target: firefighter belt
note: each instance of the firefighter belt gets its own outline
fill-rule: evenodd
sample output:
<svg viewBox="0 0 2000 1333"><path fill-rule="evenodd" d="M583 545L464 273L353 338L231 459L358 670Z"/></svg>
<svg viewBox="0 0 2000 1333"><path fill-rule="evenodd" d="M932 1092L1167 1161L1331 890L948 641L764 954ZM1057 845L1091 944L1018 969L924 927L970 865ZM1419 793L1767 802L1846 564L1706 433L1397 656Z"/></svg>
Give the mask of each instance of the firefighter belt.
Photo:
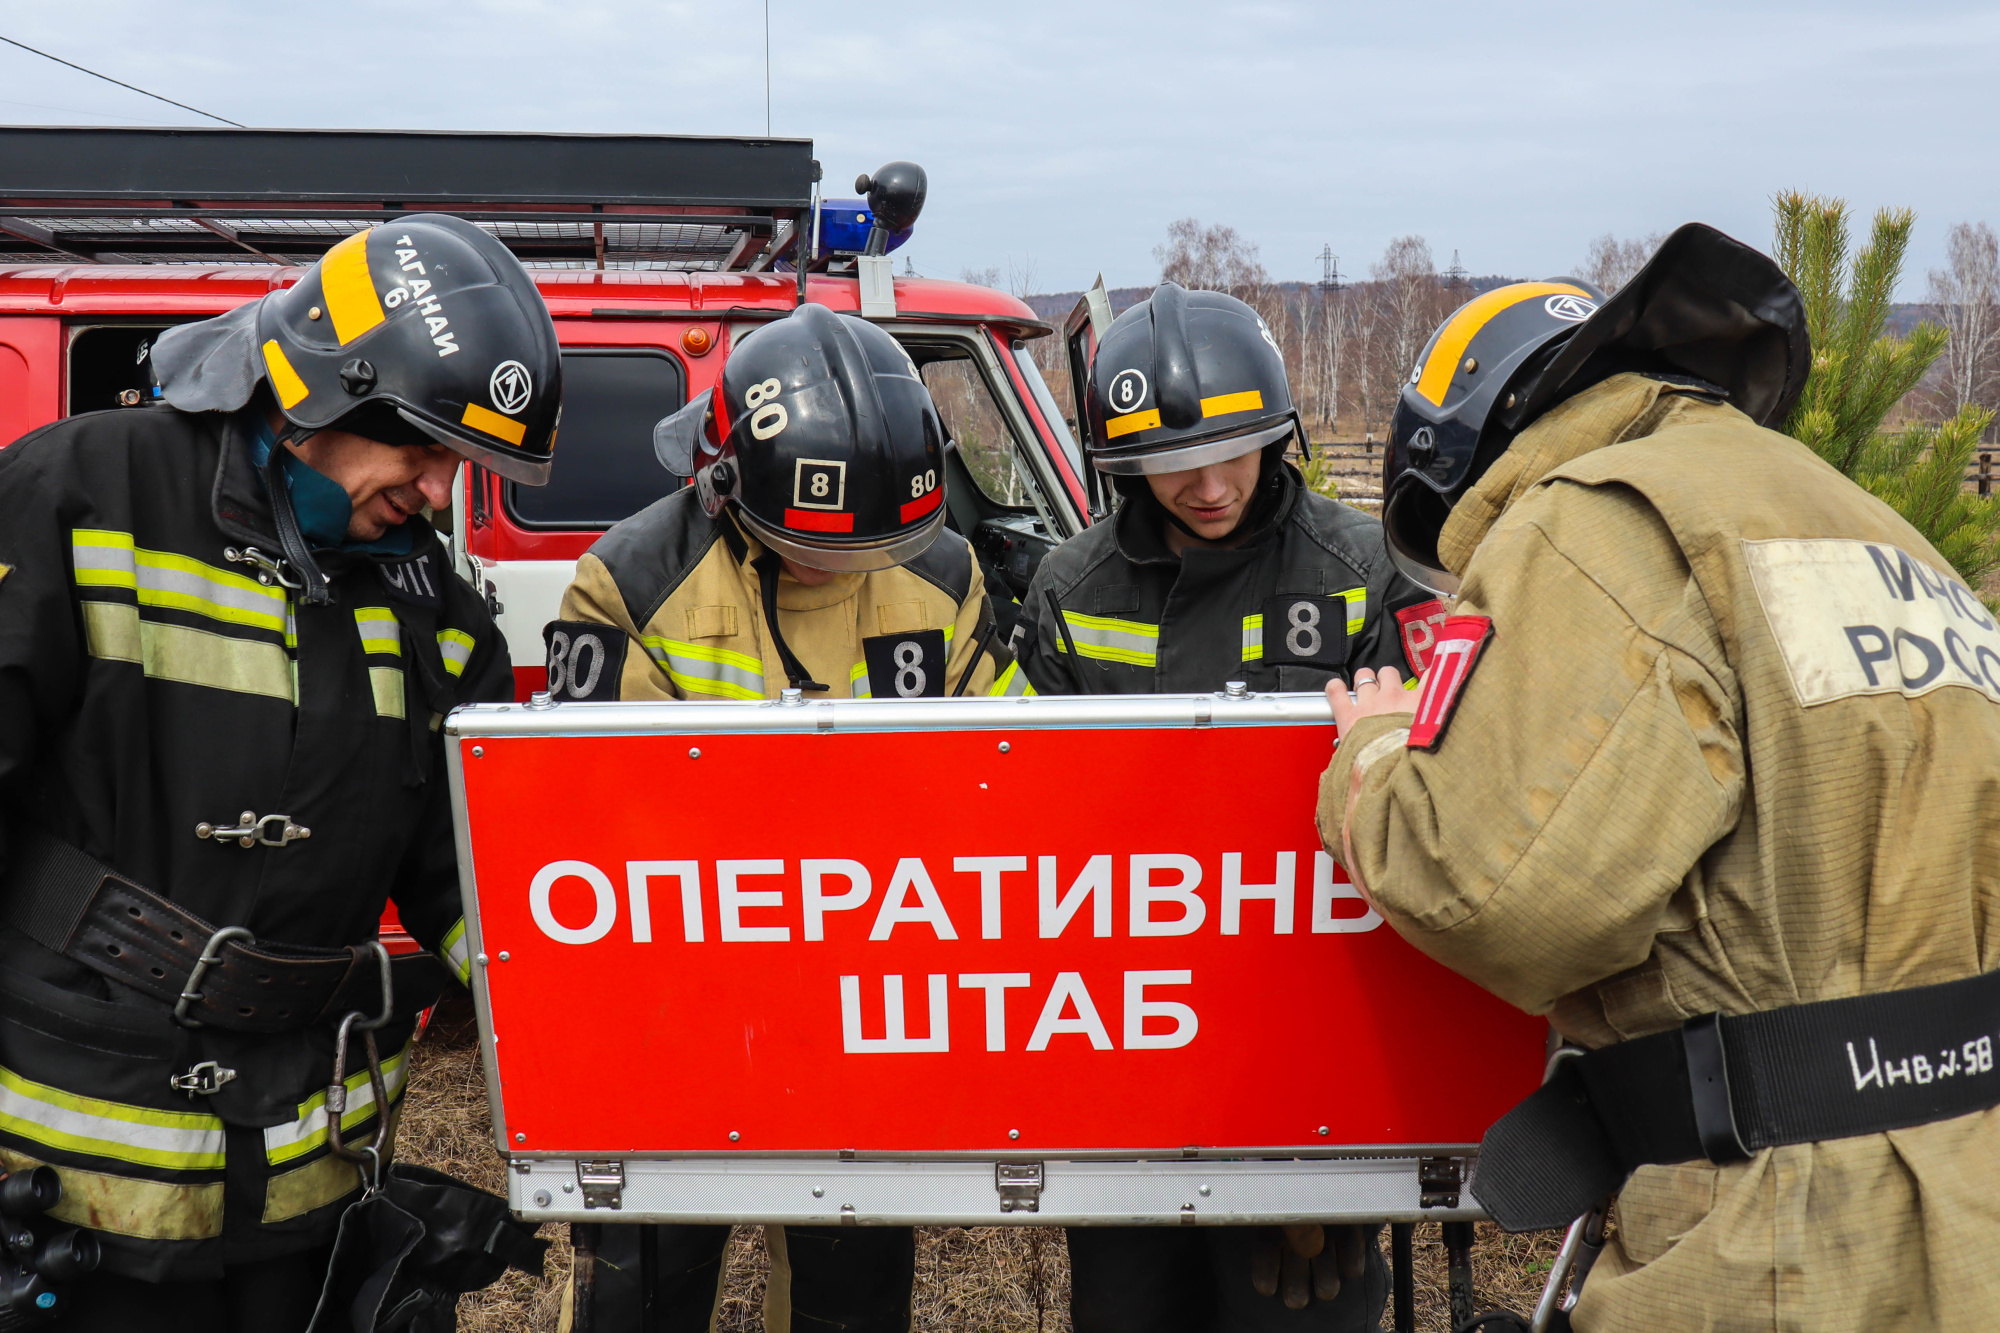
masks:
<svg viewBox="0 0 2000 1333"><path fill-rule="evenodd" d="M41 944L175 1009L175 1018L189 1026L210 1026L247 1033L279 1033L337 1021L347 1012L379 1010L382 980L374 951L363 946L330 949L257 942L247 930L223 931L42 830L16 825L20 852L0 890L6 922ZM413 1014L435 1003L445 983L441 964L428 954L411 954L391 961L396 1014Z"/></svg>
<svg viewBox="0 0 2000 1333"><path fill-rule="evenodd" d="M1508 1232L1562 1227L1620 1188L1636 1167L1702 1159L1719 1165L1743 1161L1765 1148L1867 1135L1950 1119L2000 1105L1994 1045L2000 1026L2000 971L1937 985L1803 1004L1740 1016L1706 1015L1675 1029L1561 1059L1544 1085L1495 1124L1485 1136L1471 1193Z"/></svg>

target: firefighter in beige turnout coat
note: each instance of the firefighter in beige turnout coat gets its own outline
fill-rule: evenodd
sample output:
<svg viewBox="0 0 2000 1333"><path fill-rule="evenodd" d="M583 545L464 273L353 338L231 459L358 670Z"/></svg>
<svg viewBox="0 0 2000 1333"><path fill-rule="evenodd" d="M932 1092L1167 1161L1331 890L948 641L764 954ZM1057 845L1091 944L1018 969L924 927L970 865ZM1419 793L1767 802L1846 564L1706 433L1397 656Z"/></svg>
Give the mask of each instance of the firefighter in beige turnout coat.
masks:
<svg viewBox="0 0 2000 1333"><path fill-rule="evenodd" d="M1807 450L1693 387L1625 372L1574 395L1533 422L1456 502L1435 543L1439 564L1460 579L1454 614L1490 617L1492 636L1450 706L1449 731L1433 751L1411 747L1404 691L1361 686L1320 789L1321 836L1395 929L1421 949L1592 1049L1681 1025L1684 1020L1953 981L1994 968L2000 915L2000 637L1993 618L1917 531ZM1621 1192L1615 1236L1573 1312L1580 1330L1987 1328L2000 1301L2000 1114L1987 1110L1884 1133L1767 1148L1739 1164L1641 1165Z"/></svg>

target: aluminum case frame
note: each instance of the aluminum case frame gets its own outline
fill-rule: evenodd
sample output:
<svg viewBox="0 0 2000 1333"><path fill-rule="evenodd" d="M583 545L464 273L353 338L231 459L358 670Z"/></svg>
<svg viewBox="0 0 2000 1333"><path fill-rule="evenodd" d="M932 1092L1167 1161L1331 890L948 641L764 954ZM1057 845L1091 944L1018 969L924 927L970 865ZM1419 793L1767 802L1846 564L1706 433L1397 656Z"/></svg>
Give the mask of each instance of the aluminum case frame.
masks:
<svg viewBox="0 0 2000 1333"><path fill-rule="evenodd" d="M584 1167L602 1160L512 1148L500 1092L474 861L466 809L462 743L524 737L738 734L1272 726L1333 721L1323 694L1216 694L729 702L485 704L457 708L443 725L475 1009L496 1146L508 1160L508 1206L527 1221L875 1225L1209 1225L1483 1220L1469 1192L1479 1149L1475 1143L1293 1145L1154 1153L1032 1151L1020 1153L630 1153L614 1159L621 1184L610 1193L584 1184ZM1032 1199L1001 1189L1002 1163L1040 1167Z"/></svg>

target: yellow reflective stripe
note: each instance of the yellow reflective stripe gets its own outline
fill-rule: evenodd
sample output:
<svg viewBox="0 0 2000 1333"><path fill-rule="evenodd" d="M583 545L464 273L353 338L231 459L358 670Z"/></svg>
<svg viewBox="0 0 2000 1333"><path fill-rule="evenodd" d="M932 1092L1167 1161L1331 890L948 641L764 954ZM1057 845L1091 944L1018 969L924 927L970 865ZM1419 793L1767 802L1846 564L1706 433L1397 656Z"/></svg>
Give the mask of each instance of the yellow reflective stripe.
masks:
<svg viewBox="0 0 2000 1333"><path fill-rule="evenodd" d="M1083 657L1148 667L1156 665L1159 627L1152 624L1085 615L1065 610L1062 614L1079 653ZM1058 649L1063 652L1068 650L1058 635Z"/></svg>
<svg viewBox="0 0 2000 1333"><path fill-rule="evenodd" d="M650 636L641 640L649 654L673 682L685 689L742 700L761 700L765 697L762 663L755 658L728 650Z"/></svg>
<svg viewBox="0 0 2000 1333"><path fill-rule="evenodd" d="M987 692L989 697L1016 697L1033 696L1036 692L1017 661L1010 664L996 679Z"/></svg>
<svg viewBox="0 0 2000 1333"><path fill-rule="evenodd" d="M1264 407L1261 391L1252 390L1209 397L1200 400L1203 418L1254 410L1260 410Z"/></svg>
<svg viewBox="0 0 2000 1333"><path fill-rule="evenodd" d="M161 1111L65 1092L0 1067L0 1130L52 1149L152 1167L187 1171L220 1170L224 1164L224 1128L218 1116L195 1112Z"/></svg>
<svg viewBox="0 0 2000 1333"><path fill-rule="evenodd" d="M1158 409L1149 409L1144 411L1108 418L1105 427L1107 439L1115 439L1133 432L1157 428L1162 423Z"/></svg>
<svg viewBox="0 0 2000 1333"><path fill-rule="evenodd" d="M854 665L850 671L850 698L872 698L872 687L865 660Z"/></svg>
<svg viewBox="0 0 2000 1333"><path fill-rule="evenodd" d="M447 933L439 949L439 955L446 964L462 983L469 983L471 961L466 941L466 922L462 916Z"/></svg>
<svg viewBox="0 0 2000 1333"><path fill-rule="evenodd" d="M467 403L462 416L462 423L515 446L521 445L525 439L526 429L522 423L473 403Z"/></svg>
<svg viewBox="0 0 2000 1333"><path fill-rule="evenodd" d="M289 410L307 397L310 391L289 361L279 344L274 340L267 340L261 348L270 381L282 408Z"/></svg>
<svg viewBox="0 0 2000 1333"><path fill-rule="evenodd" d="M1584 289L1569 284L1541 282L1512 284L1494 289L1477 297L1460 308L1437 334L1430 356L1423 365L1417 384L1419 394L1440 407L1469 342L1493 318L1516 305L1554 295L1573 295L1594 301Z"/></svg>
<svg viewBox="0 0 2000 1333"><path fill-rule="evenodd" d="M222 1182L194 1185L179 1185L85 1170L67 1165L55 1165L62 1182L62 1199L47 1215L51 1220L114 1234L149 1240L199 1240L222 1234L224 1186ZM0 1146L0 1169L12 1173L52 1163Z"/></svg>
<svg viewBox="0 0 2000 1333"><path fill-rule="evenodd" d="M1262 654L1262 629L1263 617L1261 613L1243 617L1241 636L1241 660L1247 662L1258 660Z"/></svg>
<svg viewBox="0 0 2000 1333"><path fill-rule="evenodd" d="M386 607L361 607L354 610L354 618L366 653L401 655L401 639L399 622L393 610Z"/></svg>
<svg viewBox="0 0 2000 1333"><path fill-rule="evenodd" d="M267 1161L274 1166L295 1159L315 1150L326 1142L328 1121L324 1088L297 1106L297 1118L290 1124L268 1127L263 1130ZM374 1092L366 1068L346 1078L347 1106L340 1120L343 1133L373 1116L375 1112ZM410 1046L406 1044L404 1048L382 1063L383 1076L392 1104L399 1099L406 1081Z"/></svg>
<svg viewBox="0 0 2000 1333"><path fill-rule="evenodd" d="M130 534L108 530L76 529L72 531L72 559L76 583L83 587L113 587L133 591L139 604L192 612L220 621L280 632L285 631L289 607L284 591L261 585L251 578L180 555L137 548Z"/></svg>
<svg viewBox="0 0 2000 1333"><path fill-rule="evenodd" d="M370 667L369 672L371 688L376 712L378 716L400 719L406 717L404 675L401 667Z"/></svg>
<svg viewBox="0 0 2000 1333"><path fill-rule="evenodd" d="M447 672L454 677L460 676L469 662L476 644L474 637L457 629L445 629L437 632L437 640Z"/></svg>
<svg viewBox="0 0 2000 1333"><path fill-rule="evenodd" d="M1349 637L1362 633L1366 622L1367 595L1365 586L1341 591L1330 595L1344 599L1347 603L1348 613L1346 631ZM1262 635L1263 617L1261 612L1243 617L1241 635L1241 661L1248 662L1259 660L1263 653Z"/></svg>
<svg viewBox="0 0 2000 1333"><path fill-rule="evenodd" d="M272 1175L265 1181L265 1199L262 1222L267 1225L288 1221L350 1196L362 1187L362 1179L356 1164L330 1154L303 1166Z"/></svg>
<svg viewBox="0 0 2000 1333"><path fill-rule="evenodd" d="M385 315L369 268L367 242L373 228L350 235L329 250L321 261L320 275L323 294L337 340L343 347L385 321Z"/></svg>
<svg viewBox="0 0 2000 1333"><path fill-rule="evenodd" d="M146 677L295 701L295 679L291 658L282 647L174 625L142 620L136 607L120 603L85 601L82 605L87 650L93 657L139 664Z"/></svg>

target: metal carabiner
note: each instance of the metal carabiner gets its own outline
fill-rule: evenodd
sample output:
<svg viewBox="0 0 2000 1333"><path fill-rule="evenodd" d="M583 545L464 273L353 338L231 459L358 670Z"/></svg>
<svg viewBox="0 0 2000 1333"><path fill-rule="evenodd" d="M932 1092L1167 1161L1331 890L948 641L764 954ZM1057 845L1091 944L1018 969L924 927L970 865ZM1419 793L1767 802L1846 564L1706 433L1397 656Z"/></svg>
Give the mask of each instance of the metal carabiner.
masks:
<svg viewBox="0 0 2000 1333"><path fill-rule="evenodd" d="M1613 1196L1608 1196L1570 1225L1529 1323L1530 1333L1547 1333L1557 1312L1571 1310L1576 1306L1585 1280L1603 1248L1606 1224ZM1564 1289L1566 1281L1569 1289L1565 1296Z"/></svg>
<svg viewBox="0 0 2000 1333"><path fill-rule="evenodd" d="M335 1156L357 1164L370 1161L377 1186L392 1152L395 1126L394 1116L373 1032L387 1024L393 1015L393 984L390 956L378 939L361 947L374 952L380 965L382 1006L379 1014L371 1019L358 1010L345 1014L338 1027L331 1084L327 1087L325 1101L329 1147ZM378 1129L369 1142L356 1148L344 1143L342 1122L346 1109L346 1065L351 1032L358 1029L362 1032L370 1082L378 1117Z"/></svg>
<svg viewBox="0 0 2000 1333"><path fill-rule="evenodd" d="M246 928L238 926L220 928L212 934L192 970L175 1006L172 1016L175 1022L186 1028L202 1028L206 1024L187 1015L188 1007L203 1000L199 987L209 968L220 960L222 947L231 940L241 940L254 947L256 941L254 935Z"/></svg>

